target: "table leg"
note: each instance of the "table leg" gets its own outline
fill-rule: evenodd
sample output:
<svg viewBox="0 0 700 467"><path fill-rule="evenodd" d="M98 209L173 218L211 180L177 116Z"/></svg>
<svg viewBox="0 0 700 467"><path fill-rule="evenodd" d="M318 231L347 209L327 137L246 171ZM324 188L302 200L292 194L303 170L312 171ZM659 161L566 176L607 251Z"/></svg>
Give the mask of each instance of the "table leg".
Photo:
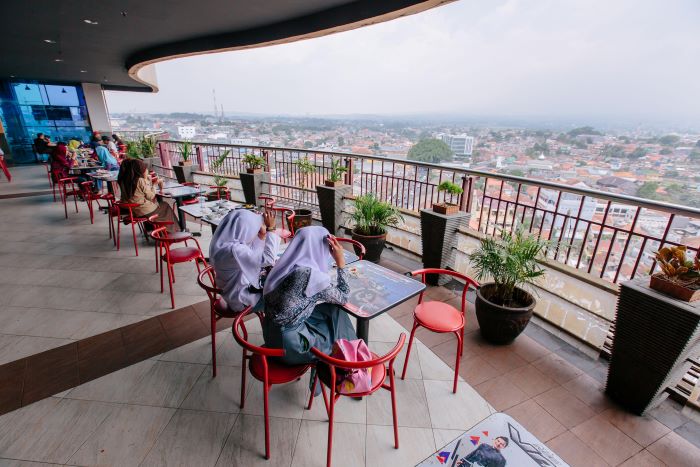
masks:
<svg viewBox="0 0 700 467"><path fill-rule="evenodd" d="M213 224L210 224L210 228L211 228L212 235L216 232L217 226Z"/></svg>
<svg viewBox="0 0 700 467"><path fill-rule="evenodd" d="M356 331L357 333L357 337L364 340L366 344L369 344L369 319L365 318L360 318L356 318L357 323L357 327Z"/></svg>
<svg viewBox="0 0 700 467"><path fill-rule="evenodd" d="M182 198L179 197L175 199L176 203L176 210L181 231L185 232L186 230L186 224L185 213L183 212L179 209L182 204Z"/></svg>

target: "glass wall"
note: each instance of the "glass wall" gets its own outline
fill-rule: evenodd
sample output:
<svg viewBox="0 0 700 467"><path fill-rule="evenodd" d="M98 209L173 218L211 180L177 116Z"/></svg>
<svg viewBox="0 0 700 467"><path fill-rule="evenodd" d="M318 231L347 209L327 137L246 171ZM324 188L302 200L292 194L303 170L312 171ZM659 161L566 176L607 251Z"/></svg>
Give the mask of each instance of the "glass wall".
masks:
<svg viewBox="0 0 700 467"><path fill-rule="evenodd" d="M73 84L47 84L29 81L0 81L0 119L2 119L11 153L9 158L15 163L30 163L37 160L31 145L38 132L48 135L52 141L68 141L71 137L88 141L91 129L84 97L81 86Z"/></svg>

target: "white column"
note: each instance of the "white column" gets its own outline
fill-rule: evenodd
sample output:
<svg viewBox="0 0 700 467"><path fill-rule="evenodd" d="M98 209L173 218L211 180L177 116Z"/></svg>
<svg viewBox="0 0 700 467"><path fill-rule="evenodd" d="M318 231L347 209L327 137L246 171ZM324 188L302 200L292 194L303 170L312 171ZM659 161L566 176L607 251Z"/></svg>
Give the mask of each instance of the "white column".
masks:
<svg viewBox="0 0 700 467"><path fill-rule="evenodd" d="M103 134L111 135L112 132L106 103L100 83L82 83L82 87L85 99L90 121L93 131L99 131Z"/></svg>

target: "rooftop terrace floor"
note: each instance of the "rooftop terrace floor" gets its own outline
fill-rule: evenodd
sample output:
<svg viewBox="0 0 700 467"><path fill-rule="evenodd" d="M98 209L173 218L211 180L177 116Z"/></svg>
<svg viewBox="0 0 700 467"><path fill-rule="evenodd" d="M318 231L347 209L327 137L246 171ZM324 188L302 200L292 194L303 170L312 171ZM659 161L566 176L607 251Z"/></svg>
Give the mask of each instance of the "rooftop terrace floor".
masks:
<svg viewBox="0 0 700 467"><path fill-rule="evenodd" d="M0 179L0 379L0 447L0 466L41 465L30 462L77 465L324 465L328 421L318 400L310 412L303 409L308 396L308 379L271 389L272 460L262 460L263 444L261 384L249 378L245 410L238 409L240 385L240 349L231 337L230 322L222 322L217 338L219 375L212 380L207 299L195 283L194 265L184 265L176 270L176 310L171 311L168 294L161 294L151 249L141 239L140 256L135 258L129 230L123 232L122 250L117 253L107 235L106 216L99 213L91 226L84 202L65 219L62 205L43 193L49 185L42 167L13 168L13 183ZM496 410L512 416L571 465L697 465L700 460L700 426L669 400L644 418L625 413L602 394L607 366L534 322L509 346L492 347L479 337L477 321L470 306L458 394L450 393L455 351L455 337L418 331L419 344L412 356L405 381L396 380L401 449L393 450L389 393L382 391L360 401L342 398L335 417L334 465L414 465ZM401 333L411 328L415 298L370 323L370 348L378 353L389 349ZM419 265L386 250L382 264L403 273ZM431 287L426 293L433 299L455 303L459 299L452 287ZM251 321L252 341L263 342L257 321ZM208 246L209 231L203 228L202 247ZM402 369L404 350L396 363ZM7 197L21 192L24 197Z"/></svg>

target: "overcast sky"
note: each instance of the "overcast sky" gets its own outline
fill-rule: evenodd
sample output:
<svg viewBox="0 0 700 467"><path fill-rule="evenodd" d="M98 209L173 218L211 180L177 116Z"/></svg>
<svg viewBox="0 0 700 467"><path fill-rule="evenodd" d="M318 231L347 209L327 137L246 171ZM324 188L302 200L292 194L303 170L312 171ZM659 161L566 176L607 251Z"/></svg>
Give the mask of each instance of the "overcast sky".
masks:
<svg viewBox="0 0 700 467"><path fill-rule="evenodd" d="M265 48L215 54L169 61L156 65L160 90L157 94L107 92L110 112L213 112L212 89L227 113L246 112L265 114L389 114L446 113L476 116L580 116L700 121L700 0L463 0L405 18L320 38Z"/></svg>

